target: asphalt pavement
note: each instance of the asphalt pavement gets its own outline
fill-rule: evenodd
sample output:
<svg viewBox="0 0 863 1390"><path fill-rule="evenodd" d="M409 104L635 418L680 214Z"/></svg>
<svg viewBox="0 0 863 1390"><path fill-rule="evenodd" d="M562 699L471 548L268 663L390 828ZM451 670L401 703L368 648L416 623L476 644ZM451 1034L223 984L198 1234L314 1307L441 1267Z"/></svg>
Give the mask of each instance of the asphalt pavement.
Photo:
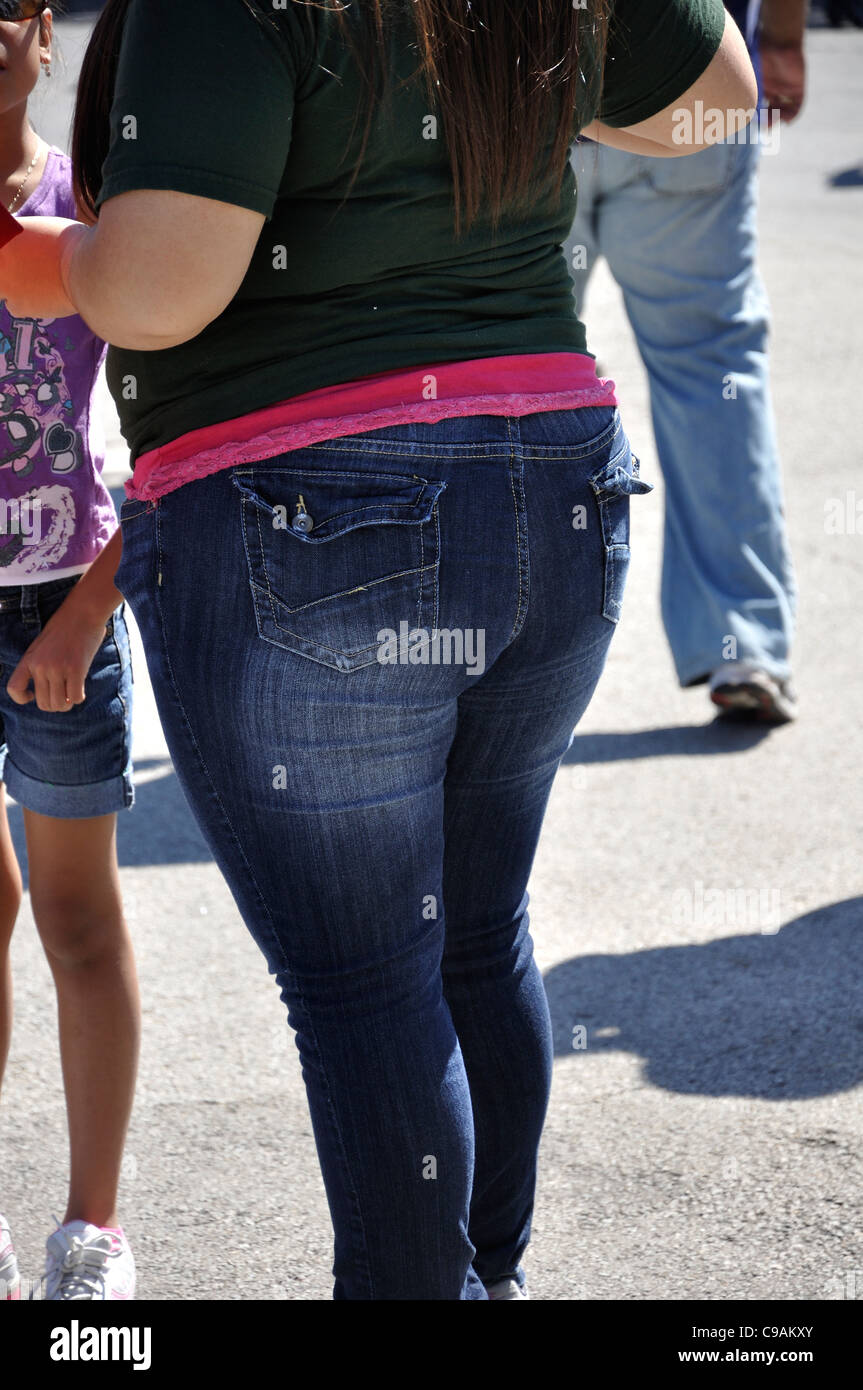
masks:
<svg viewBox="0 0 863 1390"><path fill-rule="evenodd" d="M633 561L623 615L603 680L557 779L530 887L533 930L555 1021L557 1055L552 1101L543 1143L534 1236L526 1264L533 1298L550 1300L863 1299L863 1241L859 1221L863 1100L863 875L861 868L861 577L863 573L863 392L860 385L863 338L863 32L814 29L809 36L810 95L799 122L783 131L781 152L762 163L762 268L773 306L772 374L801 604L794 662L802 709L798 723L771 732L717 725L703 689L678 690L657 609L663 495L650 428L644 375L617 294L604 268L595 276L586 315L590 342L618 386L626 428L656 490L633 508ZM136 942L144 1007L144 1050L122 1186L122 1216L138 1262L140 1299L330 1299L331 1232L296 1052L276 990L184 803L164 743L135 633L137 804L120 818L119 849L124 897ZM0 1206L12 1223L24 1276L38 1275L53 1212L63 1214L67 1155L53 988L25 899L13 945L17 1015L0 1119ZM65 145L75 74L90 20L70 19L57 25L66 65L31 109L37 130ZM118 491L129 467L108 399L109 478ZM10 816L22 847L19 807Z"/></svg>

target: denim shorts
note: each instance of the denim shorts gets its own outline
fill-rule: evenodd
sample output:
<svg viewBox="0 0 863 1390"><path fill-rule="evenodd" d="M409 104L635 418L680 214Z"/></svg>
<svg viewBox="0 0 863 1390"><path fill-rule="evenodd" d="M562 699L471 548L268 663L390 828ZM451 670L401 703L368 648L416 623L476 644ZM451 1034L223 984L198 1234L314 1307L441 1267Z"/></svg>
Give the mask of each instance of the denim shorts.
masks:
<svg viewBox="0 0 863 1390"><path fill-rule="evenodd" d="M131 655L123 603L106 623L106 635L93 660L85 682L85 702L62 712L42 711L34 701L19 706L8 694L7 684L23 655L81 577L76 575L31 585L0 587L0 775L13 798L30 811L61 818L87 818L111 813L132 806L134 798L131 757L132 680Z"/></svg>

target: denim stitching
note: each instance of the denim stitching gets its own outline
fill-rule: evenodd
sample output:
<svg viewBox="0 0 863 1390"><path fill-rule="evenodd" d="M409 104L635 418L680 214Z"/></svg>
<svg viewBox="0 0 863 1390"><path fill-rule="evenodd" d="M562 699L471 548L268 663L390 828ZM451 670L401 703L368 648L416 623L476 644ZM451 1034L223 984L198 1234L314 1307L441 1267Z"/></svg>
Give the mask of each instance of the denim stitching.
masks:
<svg viewBox="0 0 863 1390"><path fill-rule="evenodd" d="M335 439L326 443L304 446L303 451L373 453L386 457L427 459L438 462L441 454L454 460L461 456L508 457L508 441L492 443L442 442L431 452L423 452L417 444L410 441L397 441L351 438L350 441ZM530 443L524 446L527 452L539 459L568 461L574 458L586 457L604 447L623 428L619 412L616 407L614 418L599 434L581 444L569 446L555 446ZM506 420L509 427L511 421L522 417L498 417Z"/></svg>
<svg viewBox="0 0 863 1390"><path fill-rule="evenodd" d="M263 509L254 505L249 497L241 491L241 511L245 541L246 506L249 502L254 508L260 550L261 564L266 580L266 589L256 583L252 576L252 595L260 634L268 641L263 630L257 599L257 592L266 593L269 603L271 620L276 629L296 641L351 661L377 649L378 642L371 643L350 653L343 649L332 648L324 642L304 637L283 626L278 620L275 604L277 600L273 590L267 566L261 526L261 513ZM422 579L427 569L435 569L434 565L427 566L422 562L420 568L396 573L311 602L291 611L298 613L317 605L396 579L418 575L420 580L417 602L417 628L422 615ZM415 523L420 526L421 559L424 563L424 526L428 523L422 521ZM247 560L252 568L252 563L246 546ZM304 656L309 656L308 652L300 652ZM356 664L351 669L360 669ZM330 665L323 660L320 664Z"/></svg>
<svg viewBox="0 0 863 1390"><path fill-rule="evenodd" d="M416 611L416 621L415 626L418 630L422 626L423 606L424 576L424 557L425 553L424 534L425 522L419 523L419 532L421 556L421 563L419 568L420 578L417 588Z"/></svg>
<svg viewBox="0 0 863 1390"><path fill-rule="evenodd" d="M509 479L513 498L516 523L516 555L518 574L518 600L513 628L506 645L510 645L520 631L525 621L527 604L525 601L525 613L522 616L522 600L527 598L524 588L524 577L522 562L522 529L518 498L516 493L514 464L515 458L510 421L507 419L507 427L510 432ZM523 501L523 465L522 467L521 491ZM525 508L521 510L526 522Z"/></svg>
<svg viewBox="0 0 863 1390"><path fill-rule="evenodd" d="M319 479L338 478L365 481L373 478L404 481L404 475L326 470L317 471L306 469L235 469L234 473L252 476L256 473L265 472L278 475L291 472L301 477ZM353 518L369 511L398 508L415 510L420 504L429 500L422 494L438 485L417 477L412 479L422 484L415 498L409 502L381 502L355 508L350 512L336 514L325 521L340 520L346 529L350 529L349 524ZM429 519L413 517L408 520L394 518L383 524L414 524ZM261 498L260 509L270 511L267 505ZM330 538L334 539L343 532L335 531ZM249 497L250 501L257 505L255 497Z"/></svg>
<svg viewBox="0 0 863 1390"><path fill-rule="evenodd" d="M207 768L204 758L195 738L179 692L171 663L165 629L165 622L161 589L157 588L156 599L162 636L162 648L173 694L177 702L192 748L249 878L268 924L270 940L275 946L274 956L278 956L281 963L277 973L292 983L299 1004L306 1016L308 1030L318 1059L329 1111L342 1155L345 1184L362 1227L362 1215L357 1191L350 1179L350 1168L346 1158L346 1149L323 1063L323 1057L306 999L286 956L284 949L275 928L270 910ZM162 559L160 517L157 508L156 525L158 572L162 574ZM373 1291L366 1238L363 1228L362 1241L368 1282Z"/></svg>
<svg viewBox="0 0 863 1390"><path fill-rule="evenodd" d="M328 603L334 599L344 598L361 591L371 589L380 584L388 583L396 579L423 575L427 571L436 569L433 563L413 569L382 577L362 585L356 585L349 589L335 594L327 595L292 609L274 593L271 587L258 584L257 587L269 597L272 608L274 601L286 607L290 613L302 613L311 608ZM292 629L284 627L277 621L275 609L273 608L273 622L282 630L292 633ZM378 643L374 643L356 650L370 650ZM327 647L327 650L340 651L341 649ZM324 642L315 645L327 646ZM421 608L417 608L419 616ZM257 583L253 578L252 583ZM302 636L297 632L296 636Z"/></svg>
<svg viewBox="0 0 863 1390"><path fill-rule="evenodd" d="M302 612L317 605L329 602L333 599L346 597L353 593L396 579L422 574L425 568L432 568L421 563L420 567L387 575L361 585L355 585L349 589L325 596L288 611L294 613ZM261 553L261 565L266 578L266 592L270 601L274 625L287 632L299 637L301 634L293 634L290 629L282 628L277 619L273 600L283 603L274 592L267 567L265 550L261 531L259 509L255 508L258 536ZM421 559L424 554L423 546L422 527L427 523L416 523L420 525ZM323 643L314 643L334 652L339 652L341 649L329 648ZM378 644L374 643L358 650L362 651L371 650ZM243 508L248 499L243 498ZM418 605L418 617L421 610Z"/></svg>
<svg viewBox="0 0 863 1390"><path fill-rule="evenodd" d="M439 509L437 501L433 509L432 517L434 521L436 533L436 552L437 558L435 564L429 568L435 568L435 575L433 587L433 607L432 630L437 632L439 617L440 593L440 584L439 577L441 557L441 542Z"/></svg>
<svg viewBox="0 0 863 1390"><path fill-rule="evenodd" d="M223 820L228 830L266 917L271 940L275 942L284 970L289 968L275 930L269 908L259 886L205 762L200 748L196 740L179 691L170 658L167 640L161 586L157 585L155 594L162 639L162 649L172 691L182 718L191 746ZM161 508L156 508L156 545L159 576L163 574L161 536Z"/></svg>
<svg viewBox="0 0 863 1390"><path fill-rule="evenodd" d="M353 1210L351 1224L352 1238L354 1230L354 1222L358 1223L362 1253L363 1271L370 1297L375 1297L368 1251L368 1244L358 1192L352 1180L345 1142L323 1061L323 1056L307 1002L292 972L286 969L283 973L290 976L293 982L298 1002L304 1013L308 1032L311 1037L332 1130L336 1139L342 1166L342 1176Z"/></svg>
<svg viewBox="0 0 863 1390"><path fill-rule="evenodd" d="M125 773L131 761L131 721L128 703L122 691L121 685L124 668L123 658L116 635L115 613L110 618L111 627L110 635L120 668L121 680L118 684L117 694L123 708L123 771L121 775L124 785L124 801L127 807L134 803L134 788L128 788ZM131 676L131 656L129 666ZM127 795L127 790L131 792L131 796Z"/></svg>
<svg viewBox="0 0 863 1390"><path fill-rule="evenodd" d="M412 474L408 480L404 474L386 473L373 473L366 470L346 470L312 469L304 467L278 467L268 468L261 464L250 467L236 467L232 470L236 476L251 476L262 473L275 474L294 473L317 478L338 478L366 480L373 478L389 481L395 480L400 482L415 481L424 485L417 491L421 494L425 487L429 486L430 481Z"/></svg>
<svg viewBox="0 0 863 1390"><path fill-rule="evenodd" d="M144 501L137 511L123 514L127 503L137 499L127 499L121 505L119 520L121 524L131 521L139 517L155 510L155 503L148 501Z"/></svg>

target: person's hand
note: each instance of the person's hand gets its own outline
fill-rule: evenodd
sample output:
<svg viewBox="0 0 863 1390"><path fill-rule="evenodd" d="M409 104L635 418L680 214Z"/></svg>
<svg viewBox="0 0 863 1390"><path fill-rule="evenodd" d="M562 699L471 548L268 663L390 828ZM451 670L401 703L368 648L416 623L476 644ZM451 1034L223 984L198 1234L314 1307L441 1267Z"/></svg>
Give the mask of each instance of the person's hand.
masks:
<svg viewBox="0 0 863 1390"><path fill-rule="evenodd" d="M93 660L105 637L106 625L95 623L92 617L77 612L67 600L48 621L39 635L25 652L7 683L7 692L16 703L24 705L35 699L39 709L48 712L66 712L85 700L85 680Z"/></svg>
<svg viewBox="0 0 863 1390"><path fill-rule="evenodd" d="M779 110L783 122L790 122L799 115L805 96L805 63L803 43L774 43L766 36L762 34L759 39L759 49L761 61L763 96L772 122L772 111Z"/></svg>

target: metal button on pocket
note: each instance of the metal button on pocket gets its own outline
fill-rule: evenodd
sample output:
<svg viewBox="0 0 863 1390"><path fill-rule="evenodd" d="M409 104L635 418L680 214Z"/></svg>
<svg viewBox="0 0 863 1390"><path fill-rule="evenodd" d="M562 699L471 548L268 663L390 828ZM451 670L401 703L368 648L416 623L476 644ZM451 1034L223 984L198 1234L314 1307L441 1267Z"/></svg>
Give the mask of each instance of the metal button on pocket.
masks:
<svg viewBox="0 0 863 1390"><path fill-rule="evenodd" d="M304 533L308 533L314 528L314 520L307 512L302 494L300 494L298 503L296 505L296 514L292 521L292 526L295 531Z"/></svg>

